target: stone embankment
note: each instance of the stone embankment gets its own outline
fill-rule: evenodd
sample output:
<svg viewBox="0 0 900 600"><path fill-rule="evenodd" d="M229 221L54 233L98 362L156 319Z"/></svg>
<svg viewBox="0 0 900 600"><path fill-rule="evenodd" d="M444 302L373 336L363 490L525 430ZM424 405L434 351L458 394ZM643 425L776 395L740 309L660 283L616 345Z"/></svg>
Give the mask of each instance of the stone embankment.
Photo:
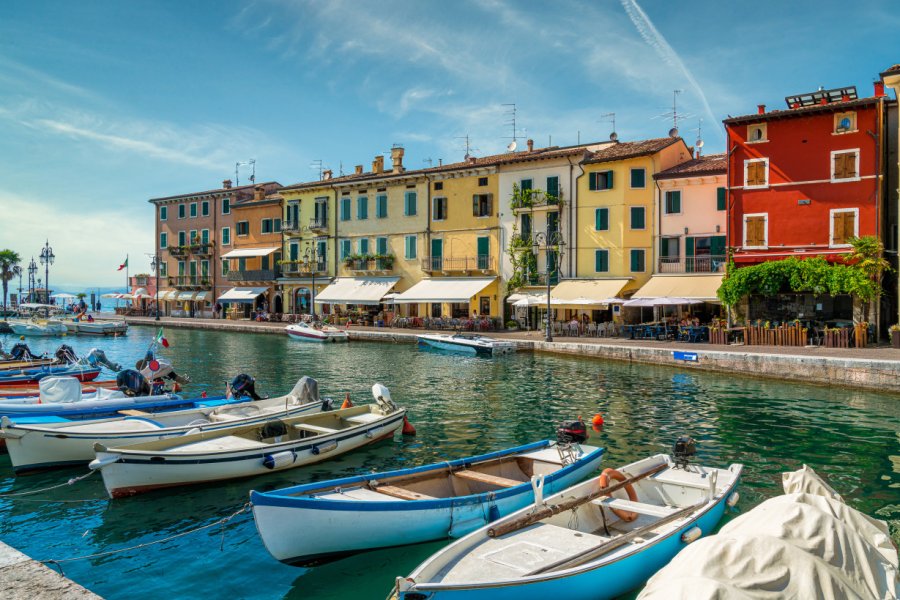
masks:
<svg viewBox="0 0 900 600"><path fill-rule="evenodd" d="M0 541L0 596L6 600L54 600L58 599L103 600L99 596L61 575L52 569L5 544Z"/></svg>

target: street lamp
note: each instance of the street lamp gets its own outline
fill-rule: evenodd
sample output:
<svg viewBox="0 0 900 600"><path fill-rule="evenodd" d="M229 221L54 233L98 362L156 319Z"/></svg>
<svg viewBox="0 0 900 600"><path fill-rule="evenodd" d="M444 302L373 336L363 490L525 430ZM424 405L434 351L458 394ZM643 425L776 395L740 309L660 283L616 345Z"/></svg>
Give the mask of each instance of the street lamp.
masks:
<svg viewBox="0 0 900 600"><path fill-rule="evenodd" d="M160 295L159 284L159 274L160 258L158 254L152 254L150 263L151 269L155 274L155 300L154 304L155 310L155 320L160 321L159 310Z"/></svg>
<svg viewBox="0 0 900 600"><path fill-rule="evenodd" d="M29 266L27 267L29 276L29 301L32 302L34 301L34 295L36 286L35 278L38 267L34 260L32 256Z"/></svg>
<svg viewBox="0 0 900 600"><path fill-rule="evenodd" d="M50 303L50 299L49 294L50 294L49 283L49 266L54 263L55 257L53 250L49 245L49 240L47 240L39 255L40 261L45 267L45 276L46 302L48 304Z"/></svg>
<svg viewBox="0 0 900 600"><path fill-rule="evenodd" d="M315 304L315 295L316 291L315 286L315 275L319 260L316 247L314 244L310 244L306 249L304 253L304 260L310 270L312 283L311 302L311 311L313 323L316 319Z"/></svg>
<svg viewBox="0 0 900 600"><path fill-rule="evenodd" d="M547 317L545 341L549 342L553 342L551 324L551 270L550 265L551 247L557 247L559 255L565 244L559 231L555 230L551 231L548 225L548 230L545 232L537 232L533 237L534 254L537 255L541 246L545 246L545 273L547 288L546 296L547 304ZM555 262L556 270L559 268L560 257L558 255Z"/></svg>

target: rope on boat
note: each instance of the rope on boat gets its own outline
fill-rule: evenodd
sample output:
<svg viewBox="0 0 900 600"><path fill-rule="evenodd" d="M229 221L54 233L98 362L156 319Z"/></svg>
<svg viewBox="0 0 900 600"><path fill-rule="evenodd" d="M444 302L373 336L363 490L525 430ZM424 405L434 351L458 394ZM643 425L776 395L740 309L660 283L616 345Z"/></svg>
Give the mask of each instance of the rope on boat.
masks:
<svg viewBox="0 0 900 600"><path fill-rule="evenodd" d="M0 494L0 498L15 499L19 497L49 491L74 484L87 478L95 474L96 471L91 470L86 474L77 477L71 478L64 482L53 486L22 492ZM35 501L58 502L62 502L64 501L48 500L33 500ZM78 500L74 502L91 502L95 500Z"/></svg>
<svg viewBox="0 0 900 600"><path fill-rule="evenodd" d="M248 502L235 512L213 522L157 540L141 543L133 546L74 557L59 559L48 559L37 561L43 564L55 566L61 574L64 574L61 563L98 558L144 548L158 544L164 543L202 530L211 528L219 525L222 527L221 534L220 551L224 551L224 546L225 524L251 509L251 504Z"/></svg>

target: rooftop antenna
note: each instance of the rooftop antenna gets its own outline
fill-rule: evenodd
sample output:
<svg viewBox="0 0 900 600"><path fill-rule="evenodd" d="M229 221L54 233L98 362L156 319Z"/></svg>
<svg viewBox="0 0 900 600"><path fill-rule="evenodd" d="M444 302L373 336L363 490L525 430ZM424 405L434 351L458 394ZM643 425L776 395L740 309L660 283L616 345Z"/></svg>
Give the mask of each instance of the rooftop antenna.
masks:
<svg viewBox="0 0 900 600"><path fill-rule="evenodd" d="M255 167L256 159L250 159L245 162L235 162L235 186L239 186L239 168L242 166L251 166L252 168L251 174L249 178L251 184L255 183Z"/></svg>
<svg viewBox="0 0 900 600"><path fill-rule="evenodd" d="M340 161L339 164L339 175L342 176L344 175L342 161Z"/></svg>
<svg viewBox="0 0 900 600"><path fill-rule="evenodd" d="M600 122L611 122L612 126L612 130L609 136L610 141L617 141L618 137L616 130L616 115L613 111L609 113L602 114Z"/></svg>
<svg viewBox="0 0 900 600"><path fill-rule="evenodd" d="M458 139L465 140L465 153L464 160L468 160L472 156L472 152L479 150L471 146L470 142L470 138L468 134L464 136L459 136L454 139Z"/></svg>
<svg viewBox="0 0 900 600"><path fill-rule="evenodd" d="M323 159L316 159L310 162L309 167L318 171L318 179L321 180L323 176Z"/></svg>
<svg viewBox="0 0 900 600"><path fill-rule="evenodd" d="M517 141L517 128L516 124L517 112L517 108L515 103L505 103L501 105L508 108L505 109L505 116L509 119L503 124L510 126L512 130L512 134L511 138L514 145Z"/></svg>
<svg viewBox="0 0 900 600"><path fill-rule="evenodd" d="M702 139L702 118L698 118L698 126L697 130L698 134L698 137L695 143L697 157L700 157L701 150L704 145L704 141Z"/></svg>
<svg viewBox="0 0 900 600"><path fill-rule="evenodd" d="M678 136L678 124L677 101L677 95L684 91L676 88L673 92L672 117L673 117L673 128L669 132L669 137L673 137L673 138Z"/></svg>
<svg viewBox="0 0 900 600"><path fill-rule="evenodd" d="M429 166L427 167L430 168L433 166L433 162L432 158L428 157L423 159L423 163L425 163Z"/></svg>

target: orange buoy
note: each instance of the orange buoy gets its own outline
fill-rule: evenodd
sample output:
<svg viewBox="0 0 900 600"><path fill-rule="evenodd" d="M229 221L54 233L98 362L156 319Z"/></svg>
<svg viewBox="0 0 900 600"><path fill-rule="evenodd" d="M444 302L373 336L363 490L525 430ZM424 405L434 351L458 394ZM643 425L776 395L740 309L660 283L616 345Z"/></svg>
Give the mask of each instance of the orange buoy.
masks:
<svg viewBox="0 0 900 600"><path fill-rule="evenodd" d="M592 419L592 425L596 427L602 427L604 423L604 419L602 415L600 413L596 413Z"/></svg>
<svg viewBox="0 0 900 600"><path fill-rule="evenodd" d="M402 432L403 435L414 436L416 435L416 430L414 426L410 423L406 415L404 415L404 418Z"/></svg>
<svg viewBox="0 0 900 600"><path fill-rule="evenodd" d="M621 482L627 479L625 475L614 469L610 468L606 468L598 478L597 482L600 488L607 488L611 479ZM638 518L638 514L634 512L626 511L620 509L612 508L612 512L621 519L626 522L632 522ZM631 484L627 484L624 488L629 498L633 502L638 502L638 497L634 488Z"/></svg>
<svg viewBox="0 0 900 600"><path fill-rule="evenodd" d="M350 396L349 391L346 395L345 399L341 406L341 409L344 409L353 407L353 405L350 399Z"/></svg>

